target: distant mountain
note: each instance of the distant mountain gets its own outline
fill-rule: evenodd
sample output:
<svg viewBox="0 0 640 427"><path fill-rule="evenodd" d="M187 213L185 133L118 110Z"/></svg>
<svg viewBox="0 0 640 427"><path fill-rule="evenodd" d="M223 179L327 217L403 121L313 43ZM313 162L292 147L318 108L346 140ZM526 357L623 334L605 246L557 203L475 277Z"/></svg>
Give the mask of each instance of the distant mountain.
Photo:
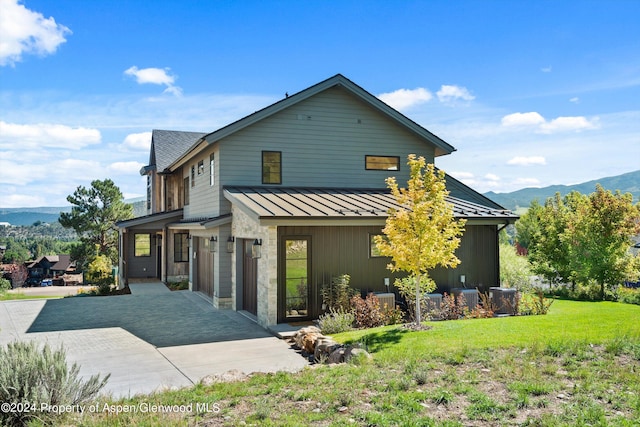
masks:
<svg viewBox="0 0 640 427"><path fill-rule="evenodd" d="M634 203L640 201L640 170L637 171L611 177L607 177L578 184L566 186L567 185L555 185L542 188L527 188L508 193L500 193L490 192L484 193L485 196L508 209L515 210L528 207L535 198L542 204L543 204L547 198L554 196L557 191L563 196L574 190L584 194L589 194L594 192L598 182L604 189L612 191L619 190L623 193L631 193L634 198Z"/></svg>
<svg viewBox="0 0 640 427"><path fill-rule="evenodd" d="M6 222L15 226L30 226L36 222L53 223L57 221L61 212L71 212L71 206L63 207L50 207L20 208L0 208L0 223ZM144 198L127 199L125 202L133 205L135 217L146 215L146 202Z"/></svg>
<svg viewBox="0 0 640 427"><path fill-rule="evenodd" d="M61 212L69 212L72 208L71 207L48 207L26 208L0 208L0 223L7 222L12 225L19 226L26 226L31 225L38 221L46 223L53 223L57 221Z"/></svg>

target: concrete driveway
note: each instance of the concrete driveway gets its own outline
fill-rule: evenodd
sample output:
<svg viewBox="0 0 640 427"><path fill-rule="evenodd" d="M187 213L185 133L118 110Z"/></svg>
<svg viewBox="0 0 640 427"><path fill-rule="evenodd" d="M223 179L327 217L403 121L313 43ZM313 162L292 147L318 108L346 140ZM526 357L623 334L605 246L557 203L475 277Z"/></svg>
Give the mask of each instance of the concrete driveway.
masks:
<svg viewBox="0 0 640 427"><path fill-rule="evenodd" d="M171 292L161 283L130 284L132 295L101 297L81 297L43 300L20 300L0 302L0 346L15 340L35 340L41 343L48 343L55 348L64 345L69 362L78 362L82 376L97 374L112 374L104 391L116 397L125 397L172 387L191 386L207 375L222 374L230 370L237 370L248 374L254 372L297 371L308 365L306 361L287 344L237 312L215 309L199 295L188 291Z"/></svg>

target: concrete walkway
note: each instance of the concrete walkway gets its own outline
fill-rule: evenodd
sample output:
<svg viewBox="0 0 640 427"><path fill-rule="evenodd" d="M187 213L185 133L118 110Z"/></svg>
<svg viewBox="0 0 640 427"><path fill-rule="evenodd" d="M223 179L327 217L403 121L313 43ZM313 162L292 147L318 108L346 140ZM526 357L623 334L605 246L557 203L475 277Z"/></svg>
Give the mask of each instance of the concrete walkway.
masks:
<svg viewBox="0 0 640 427"><path fill-rule="evenodd" d="M0 346L15 340L35 340L41 343L47 343L56 348L63 345L67 352L67 361L81 364L81 375L112 374L104 391L118 398L143 393L148 393L168 387L180 387L193 385L207 375L221 374L233 369L248 373L256 372L297 371L307 365L307 361L283 341L278 339L253 322L236 312L227 310L216 310L203 297L188 291L170 291L161 283L130 284L131 295L103 297L80 297L44 300L20 300L0 302Z"/></svg>

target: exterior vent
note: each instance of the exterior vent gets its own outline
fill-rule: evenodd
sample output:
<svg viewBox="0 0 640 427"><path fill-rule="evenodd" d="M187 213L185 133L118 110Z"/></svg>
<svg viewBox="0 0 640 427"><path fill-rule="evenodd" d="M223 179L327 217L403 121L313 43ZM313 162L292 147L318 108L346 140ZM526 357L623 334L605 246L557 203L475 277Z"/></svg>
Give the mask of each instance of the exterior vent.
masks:
<svg viewBox="0 0 640 427"><path fill-rule="evenodd" d="M462 294L465 299L468 309L471 310L475 309L478 305L479 301L479 294L477 289L471 289L455 288L451 290L453 295L457 298Z"/></svg>
<svg viewBox="0 0 640 427"><path fill-rule="evenodd" d="M395 294L393 293L374 293L374 295L378 298L380 306L380 308L384 310L386 304L387 307L391 309L396 307L395 306Z"/></svg>

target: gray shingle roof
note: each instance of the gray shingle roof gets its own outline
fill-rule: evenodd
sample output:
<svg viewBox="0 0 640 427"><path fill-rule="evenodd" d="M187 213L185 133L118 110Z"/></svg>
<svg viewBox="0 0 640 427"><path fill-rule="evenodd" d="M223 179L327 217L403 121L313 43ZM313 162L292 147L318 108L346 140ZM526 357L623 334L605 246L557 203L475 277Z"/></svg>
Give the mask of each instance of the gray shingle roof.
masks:
<svg viewBox="0 0 640 427"><path fill-rule="evenodd" d="M152 141L149 166L154 167L159 172L163 172L166 168L174 162L201 138L207 133L175 131L167 130L153 130L152 135Z"/></svg>
<svg viewBox="0 0 640 427"><path fill-rule="evenodd" d="M401 208L387 189L292 188L278 187L255 187L227 186L225 190L225 196L232 201L243 205L261 218L322 218L326 219L387 217L388 208ZM516 220L518 216L507 210L496 209L458 198L450 196L446 198L453 206L455 218L478 219L492 219L511 222Z"/></svg>

